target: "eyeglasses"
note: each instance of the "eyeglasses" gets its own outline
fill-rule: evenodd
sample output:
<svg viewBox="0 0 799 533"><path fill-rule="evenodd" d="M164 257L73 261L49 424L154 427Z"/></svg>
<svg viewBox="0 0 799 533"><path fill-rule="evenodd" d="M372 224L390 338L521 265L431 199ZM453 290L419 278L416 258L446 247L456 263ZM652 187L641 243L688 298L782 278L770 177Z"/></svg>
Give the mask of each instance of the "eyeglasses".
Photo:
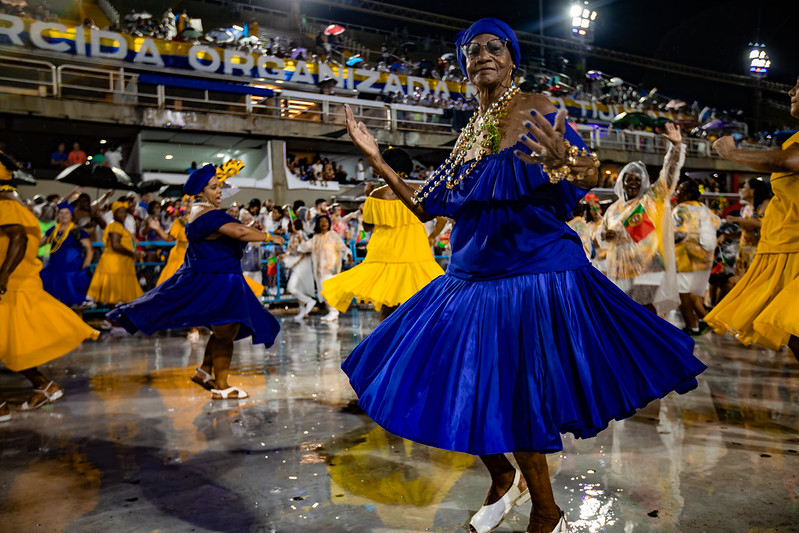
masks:
<svg viewBox="0 0 799 533"><path fill-rule="evenodd" d="M500 57L507 45L507 39L498 38L488 41L483 45L477 42L470 42L460 47L463 54L469 59L473 59L479 56L483 47L484 47L489 54L495 57Z"/></svg>

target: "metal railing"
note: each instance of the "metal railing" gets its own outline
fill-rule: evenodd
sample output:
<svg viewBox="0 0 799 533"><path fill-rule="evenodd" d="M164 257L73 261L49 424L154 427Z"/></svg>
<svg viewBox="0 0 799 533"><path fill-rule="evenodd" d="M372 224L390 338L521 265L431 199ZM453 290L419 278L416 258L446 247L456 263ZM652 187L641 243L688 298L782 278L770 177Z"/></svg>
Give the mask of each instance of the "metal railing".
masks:
<svg viewBox="0 0 799 533"><path fill-rule="evenodd" d="M261 283L265 288L263 294L258 297L264 305L269 305L293 302L297 299L288 292L287 288L291 270L283 267L277 258L278 246L267 244L270 257L261 260ZM157 255L157 260L139 262L135 264L137 278L142 288L145 292L154 288L162 270L166 264L166 259L170 249L175 246L175 242L155 241L142 241L137 244L137 248L149 253ZM347 243L353 256L355 265L360 264L365 258L365 246L368 241L358 243L353 239ZM109 302L95 302L85 310L89 313L105 313L112 308ZM103 250L103 242L93 242L92 245L95 250L93 261L89 268L90 273L93 274ZM434 255L435 259L445 267L450 255ZM318 298L318 287L316 297Z"/></svg>
<svg viewBox="0 0 799 533"><path fill-rule="evenodd" d="M276 89L274 97L266 97L209 90L139 83L139 73L122 68L102 68L71 64L55 65L49 62L0 54L0 93L5 93L109 103L116 105L140 106L182 112L206 112L267 117L345 127L344 105L349 104L357 118L373 129L443 133L452 134L451 119L444 119L444 109L400 104L388 104L376 101L293 90ZM634 153L665 153L667 141L657 134L641 131L621 130L610 127L578 125L578 132L591 149L605 148ZM688 157L718 158L709 140L684 136ZM753 149L770 147L753 145Z"/></svg>
<svg viewBox="0 0 799 533"><path fill-rule="evenodd" d="M369 127L378 129L450 133L452 124L443 119L443 109L395 104L307 92L278 89L272 98L197 88L175 87L164 84L152 84L140 83L138 73L122 68L102 68L71 64L54 65L50 62L0 55L0 62L3 66L0 82L0 92L77 100L190 112L212 112L236 115L259 116L344 126L344 104L350 104L357 119L364 121Z"/></svg>

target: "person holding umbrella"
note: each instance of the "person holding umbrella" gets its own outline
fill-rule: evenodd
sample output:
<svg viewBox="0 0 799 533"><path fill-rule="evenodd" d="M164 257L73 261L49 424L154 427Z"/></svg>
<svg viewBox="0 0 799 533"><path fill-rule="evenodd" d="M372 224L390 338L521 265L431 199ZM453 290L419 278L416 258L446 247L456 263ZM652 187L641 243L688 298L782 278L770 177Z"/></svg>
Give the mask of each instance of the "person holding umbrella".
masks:
<svg viewBox="0 0 799 533"><path fill-rule="evenodd" d="M212 393L212 400L248 398L248 393L240 388L229 384L228 377L235 340L251 336L254 344L272 345L280 329L278 321L265 310L250 288L242 273L240 264L244 245L249 242L274 242L282 245L283 239L244 225L221 209L222 187L214 165L208 164L190 175L184 186L184 193L194 198L185 231L189 243L183 265L174 275L139 299L116 308L107 315L110 322L120 324L131 333L140 330L149 335L159 330L210 326L212 331L201 366L190 379Z"/></svg>
<svg viewBox="0 0 799 533"><path fill-rule="evenodd" d="M33 394L21 405L20 410L33 410L60 399L64 394L62 389L37 368L42 365L70 352L87 339L97 339L100 333L82 321L78 315L44 291L40 277L41 263L37 258L41 235L37 219L19 200L14 189L18 183L12 176L17 166L10 157L0 151L0 332L0 361L10 370L22 373L34 387ZM4 399L0 396L0 422L11 420L11 412Z"/></svg>
<svg viewBox="0 0 799 533"><path fill-rule="evenodd" d="M107 303L113 305L134 300L143 294L135 269L135 261L144 258L144 252L135 248L134 237L132 233L126 229L124 223L129 214L129 206L127 202L117 201L112 204L111 209L113 220L106 228L103 239L104 249L96 268L86 295L98 302Z"/></svg>

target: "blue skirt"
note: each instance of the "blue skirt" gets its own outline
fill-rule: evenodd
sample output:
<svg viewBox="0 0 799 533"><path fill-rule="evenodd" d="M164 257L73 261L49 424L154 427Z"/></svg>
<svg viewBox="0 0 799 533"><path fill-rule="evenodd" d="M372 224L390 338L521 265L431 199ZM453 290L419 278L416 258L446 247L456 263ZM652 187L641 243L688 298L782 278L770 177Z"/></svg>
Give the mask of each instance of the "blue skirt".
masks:
<svg viewBox="0 0 799 533"><path fill-rule="evenodd" d="M272 345L280 329L279 323L262 305L254 295L241 273L207 273L180 269L163 283L132 302L118 306L106 315L109 320L120 323L130 334L140 330L148 335L160 330L241 323L236 340L251 336L254 344Z"/></svg>
<svg viewBox="0 0 799 533"><path fill-rule="evenodd" d="M359 398L359 404L374 421L393 434L427 445L476 455L515 452L553 453L562 449L561 434L569 432L580 438L593 437L612 421L629 417L638 409L674 390L683 394L697 386L695 377L707 367L693 356L694 341L688 336L633 301L591 266L574 270L517 276L487 281L468 281L448 275L438 277L402 305L358 345L342 366Z"/></svg>
<svg viewBox="0 0 799 533"><path fill-rule="evenodd" d="M77 306L83 304L86 299L86 295L90 282L90 277L87 270L67 271L56 268L44 267L40 273L44 290L61 302L68 306Z"/></svg>

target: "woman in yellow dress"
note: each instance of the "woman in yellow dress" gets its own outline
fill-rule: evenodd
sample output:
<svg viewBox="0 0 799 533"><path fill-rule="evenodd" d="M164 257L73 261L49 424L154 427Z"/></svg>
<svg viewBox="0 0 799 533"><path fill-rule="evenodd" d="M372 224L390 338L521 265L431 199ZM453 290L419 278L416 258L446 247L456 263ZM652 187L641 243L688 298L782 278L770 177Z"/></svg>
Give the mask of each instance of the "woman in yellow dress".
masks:
<svg viewBox="0 0 799 533"><path fill-rule="evenodd" d="M175 273L183 264L188 244L185 232L185 228L187 221L186 216L181 216L173 221L170 231L167 234L157 223L150 226L159 236L163 240L167 242L175 242L175 244L169 252L166 264L162 270L157 281L156 286L160 285Z"/></svg>
<svg viewBox="0 0 799 533"><path fill-rule="evenodd" d="M799 299L799 132L784 142L780 150L743 150L735 148L734 140L727 135L714 143L714 147L721 157L747 166L761 172L772 172L770 180L774 195L766 209L755 258L746 273L730 292L706 317L706 322L720 334L728 332L745 345L755 343L776 351L786 344L799 361L799 316L796 303ZM790 92L792 117L799 118L799 79Z"/></svg>
<svg viewBox="0 0 799 533"><path fill-rule="evenodd" d="M40 371L37 367L70 352L88 338L96 339L100 334L82 321L78 315L44 291L40 275L42 265L37 257L41 235L37 218L17 199L12 172L18 167L9 157L0 152L0 361L10 370L22 373L34 386L33 395L21 406L20 410L33 410L63 397L63 390ZM9 420L12 415L4 400L0 396L0 422Z"/></svg>
<svg viewBox="0 0 799 533"><path fill-rule="evenodd" d="M107 226L104 236L104 249L92 278L87 295L95 301L110 304L116 304L129 302L141 296L143 292L137 277L135 267L135 261L143 257L145 253L134 249L133 237L123 226L128 213L128 205L124 202L115 202L112 206L113 222Z"/></svg>
<svg viewBox="0 0 799 533"><path fill-rule="evenodd" d="M443 228L446 219L440 218L435 228L428 237L422 223L396 196L387 185L374 190L366 200L363 216L364 230L373 232L367 246L367 256L360 265L325 281L321 293L329 304L340 312L346 312L353 298L359 301L371 303L379 314L381 321L402 303L444 272L435 260L431 250L431 242ZM383 152L383 158L403 177L412 166L411 158L403 150L390 149Z"/></svg>

